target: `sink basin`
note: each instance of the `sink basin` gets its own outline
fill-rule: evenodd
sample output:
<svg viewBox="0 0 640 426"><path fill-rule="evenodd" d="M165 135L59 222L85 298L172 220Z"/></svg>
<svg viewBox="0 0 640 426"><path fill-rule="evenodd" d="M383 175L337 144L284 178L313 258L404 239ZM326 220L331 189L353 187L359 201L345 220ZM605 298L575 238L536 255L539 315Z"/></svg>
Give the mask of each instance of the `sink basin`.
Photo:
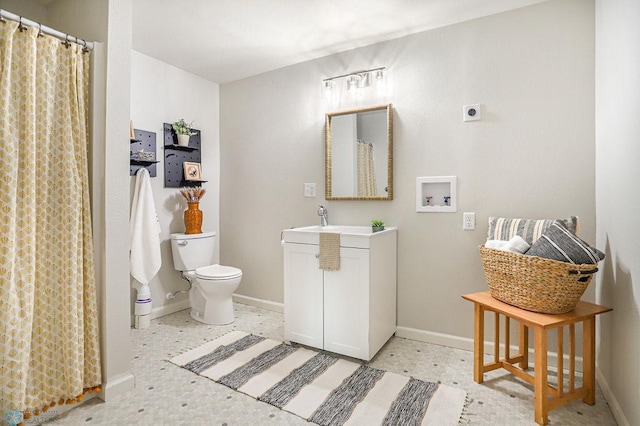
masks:
<svg viewBox="0 0 640 426"><path fill-rule="evenodd" d="M286 243L313 244L318 245L320 232L341 233L341 247L370 248L370 240L374 238L380 238L391 233L395 233L398 228L392 227L387 227L382 231L373 233L371 226L357 226L339 225L319 226L313 226L301 227L288 229L283 231L283 238Z"/></svg>

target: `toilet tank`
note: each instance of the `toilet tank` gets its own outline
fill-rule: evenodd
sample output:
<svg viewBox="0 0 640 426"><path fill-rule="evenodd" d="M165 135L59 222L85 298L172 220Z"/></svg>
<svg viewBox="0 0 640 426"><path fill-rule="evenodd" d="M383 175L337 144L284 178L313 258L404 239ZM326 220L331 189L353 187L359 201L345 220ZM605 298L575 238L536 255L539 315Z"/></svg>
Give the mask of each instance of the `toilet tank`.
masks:
<svg viewBox="0 0 640 426"><path fill-rule="evenodd" d="M206 232L198 234L171 234L170 236L174 267L177 271L190 271L200 267L207 266L213 264L216 232Z"/></svg>

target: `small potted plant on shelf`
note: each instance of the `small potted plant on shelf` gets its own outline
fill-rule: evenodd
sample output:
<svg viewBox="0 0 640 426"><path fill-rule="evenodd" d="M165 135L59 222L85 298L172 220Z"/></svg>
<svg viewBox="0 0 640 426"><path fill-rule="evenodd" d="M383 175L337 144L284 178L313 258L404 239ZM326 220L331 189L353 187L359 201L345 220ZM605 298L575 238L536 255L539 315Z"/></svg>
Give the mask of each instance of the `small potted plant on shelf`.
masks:
<svg viewBox="0 0 640 426"><path fill-rule="evenodd" d="M191 127L194 122L186 123L184 118L172 123L172 127L177 136L178 140L178 146L188 146L190 136L197 134L197 133L192 131Z"/></svg>
<svg viewBox="0 0 640 426"><path fill-rule="evenodd" d="M384 230L385 225L384 221L376 219L374 219L371 221L372 231L373 233L378 232Z"/></svg>

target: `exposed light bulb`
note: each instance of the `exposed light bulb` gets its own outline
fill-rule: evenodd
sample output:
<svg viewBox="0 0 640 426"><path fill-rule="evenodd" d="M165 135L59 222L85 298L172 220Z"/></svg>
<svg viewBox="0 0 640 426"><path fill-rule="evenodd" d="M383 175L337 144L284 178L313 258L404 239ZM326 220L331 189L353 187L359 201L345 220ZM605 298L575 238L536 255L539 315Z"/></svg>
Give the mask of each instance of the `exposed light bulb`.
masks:
<svg viewBox="0 0 640 426"><path fill-rule="evenodd" d="M347 81L347 90L352 91L356 89L358 85L359 77L358 75L349 75Z"/></svg>
<svg viewBox="0 0 640 426"><path fill-rule="evenodd" d="M366 72L365 73L359 74L358 75L358 88L364 88L368 86L369 86L369 77L370 73Z"/></svg>
<svg viewBox="0 0 640 426"><path fill-rule="evenodd" d="M326 100L331 100L332 96L333 81L331 80L324 80L323 83L323 95Z"/></svg>

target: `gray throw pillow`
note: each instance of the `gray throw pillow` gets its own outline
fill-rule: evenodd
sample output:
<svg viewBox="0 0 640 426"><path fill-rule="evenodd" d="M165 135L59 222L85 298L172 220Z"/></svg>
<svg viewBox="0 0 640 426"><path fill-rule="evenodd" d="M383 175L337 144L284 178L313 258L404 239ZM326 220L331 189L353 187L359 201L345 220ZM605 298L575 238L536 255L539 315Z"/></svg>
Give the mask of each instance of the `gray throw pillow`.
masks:
<svg viewBox="0 0 640 426"><path fill-rule="evenodd" d="M535 242L551 225L557 221L562 222L570 232L575 234L578 220L574 215L566 219L544 219L540 220L534 219L510 218L496 217L489 217L488 240L503 240L507 241L516 236L520 236L529 244Z"/></svg>
<svg viewBox="0 0 640 426"><path fill-rule="evenodd" d="M605 255L600 251L592 247L569 231L561 222L556 222L536 241L526 253L526 255L536 256L549 259L577 264L595 264L604 259Z"/></svg>

